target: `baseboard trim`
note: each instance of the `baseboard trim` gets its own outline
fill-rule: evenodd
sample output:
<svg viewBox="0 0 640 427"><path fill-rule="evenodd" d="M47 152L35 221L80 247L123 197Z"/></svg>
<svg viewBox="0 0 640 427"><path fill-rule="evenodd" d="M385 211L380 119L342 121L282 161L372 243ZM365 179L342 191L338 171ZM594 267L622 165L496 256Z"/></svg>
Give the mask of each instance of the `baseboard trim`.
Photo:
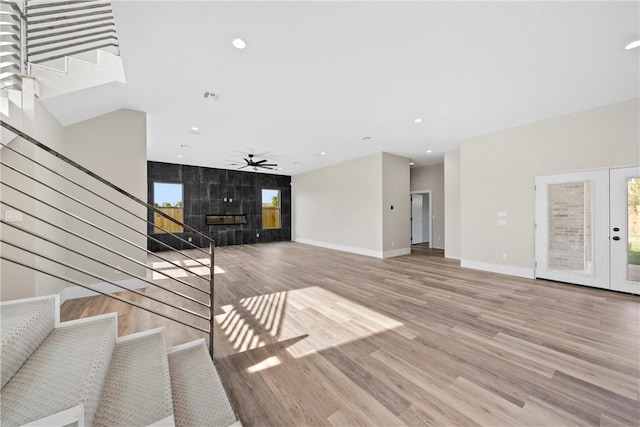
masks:
<svg viewBox="0 0 640 427"><path fill-rule="evenodd" d="M105 293L113 293L128 290L140 289L147 286L144 282L138 279L128 279L113 282L116 283L126 289L104 282L86 285ZM60 304L64 303L66 300L86 297L100 295L100 293L78 286L72 286L64 288L59 294L60 296Z"/></svg>
<svg viewBox="0 0 640 427"><path fill-rule="evenodd" d="M461 259L461 267L485 271L520 277L532 279L535 279L534 269L518 267L508 266L505 265L488 263L470 260Z"/></svg>
<svg viewBox="0 0 640 427"><path fill-rule="evenodd" d="M294 242L336 250L358 254L368 256L379 258L384 258L384 254L382 251L378 251L355 247L335 244L308 239L302 238L295 238Z"/></svg>
<svg viewBox="0 0 640 427"><path fill-rule="evenodd" d="M406 255L410 255L411 253L411 248L400 248L402 249L397 249L389 251L385 251L383 254L383 258L389 258Z"/></svg>

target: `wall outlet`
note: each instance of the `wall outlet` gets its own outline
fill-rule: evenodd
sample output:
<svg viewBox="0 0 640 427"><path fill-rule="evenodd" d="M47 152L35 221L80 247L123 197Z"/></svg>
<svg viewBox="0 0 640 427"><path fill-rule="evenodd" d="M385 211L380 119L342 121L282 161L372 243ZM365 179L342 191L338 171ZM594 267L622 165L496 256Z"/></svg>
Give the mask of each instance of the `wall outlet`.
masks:
<svg viewBox="0 0 640 427"><path fill-rule="evenodd" d="M391 243L392 248L394 245L395 247L395 243L393 240Z"/></svg>
<svg viewBox="0 0 640 427"><path fill-rule="evenodd" d="M188 240L188 242L192 242L192 237L189 237Z"/></svg>
<svg viewBox="0 0 640 427"><path fill-rule="evenodd" d="M507 260L508 256L508 255L507 253L503 253L502 255L502 259L505 260Z"/></svg>
<svg viewBox="0 0 640 427"><path fill-rule="evenodd" d="M260 236L259 232L258 234L257 232L256 237L259 238Z"/></svg>
<svg viewBox="0 0 640 427"><path fill-rule="evenodd" d="M22 217L22 212L18 211L8 210L6 211L5 212L5 221L12 222L19 222L23 220Z"/></svg>

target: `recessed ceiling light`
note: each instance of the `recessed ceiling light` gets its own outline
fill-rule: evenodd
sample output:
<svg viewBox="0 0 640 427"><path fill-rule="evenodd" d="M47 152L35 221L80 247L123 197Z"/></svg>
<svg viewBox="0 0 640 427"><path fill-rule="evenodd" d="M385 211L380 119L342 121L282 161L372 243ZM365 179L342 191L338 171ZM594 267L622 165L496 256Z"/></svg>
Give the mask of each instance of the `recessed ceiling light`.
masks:
<svg viewBox="0 0 640 427"><path fill-rule="evenodd" d="M178 158L182 158L185 156L182 155L178 155Z"/></svg>
<svg viewBox="0 0 640 427"><path fill-rule="evenodd" d="M426 153L428 153L428 154L433 152L431 151L433 150L427 150Z"/></svg>
<svg viewBox="0 0 640 427"><path fill-rule="evenodd" d="M413 166L415 163L412 161L410 161L409 164L411 166Z"/></svg>
<svg viewBox="0 0 640 427"><path fill-rule="evenodd" d="M423 122L423 119L421 118L417 118L413 121L416 123L420 123Z"/></svg>
<svg viewBox="0 0 640 427"><path fill-rule="evenodd" d="M326 155L326 152L320 152L321 157L322 156Z"/></svg>
<svg viewBox="0 0 640 427"><path fill-rule="evenodd" d="M195 132L199 132L199 128L197 127L192 127L191 130Z"/></svg>
<svg viewBox="0 0 640 427"><path fill-rule="evenodd" d="M626 46L625 47L626 50L634 49L635 48L640 47L640 40L636 40L636 41L630 43Z"/></svg>
<svg viewBox="0 0 640 427"><path fill-rule="evenodd" d="M365 136L361 138L364 141L369 141L373 139L373 137L369 136Z"/></svg>
<svg viewBox="0 0 640 427"><path fill-rule="evenodd" d="M244 49L246 47L246 43L243 39L239 38L234 38L232 41L232 45L236 48L240 50Z"/></svg>

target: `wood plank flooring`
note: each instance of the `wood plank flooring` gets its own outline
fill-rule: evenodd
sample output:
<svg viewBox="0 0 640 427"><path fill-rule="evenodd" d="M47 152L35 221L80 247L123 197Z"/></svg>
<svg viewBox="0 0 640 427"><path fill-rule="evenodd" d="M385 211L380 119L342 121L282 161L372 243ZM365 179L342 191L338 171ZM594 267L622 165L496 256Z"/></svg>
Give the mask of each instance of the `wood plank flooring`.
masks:
<svg viewBox="0 0 640 427"><path fill-rule="evenodd" d="M217 248L215 362L243 425L403 426L434 425L497 426L640 425L640 299L635 296L551 282L530 280L460 268L457 262L422 253L383 260L289 242ZM120 334L166 324L169 346L204 335L100 296L66 302L61 309L63 320L110 311L119 311Z"/></svg>

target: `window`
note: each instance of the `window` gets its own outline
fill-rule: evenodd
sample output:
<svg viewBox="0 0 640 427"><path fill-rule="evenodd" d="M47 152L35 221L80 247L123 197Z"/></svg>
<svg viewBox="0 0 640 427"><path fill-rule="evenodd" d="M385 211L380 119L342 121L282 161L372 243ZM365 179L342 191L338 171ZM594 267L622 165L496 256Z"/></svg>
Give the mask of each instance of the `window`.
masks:
<svg viewBox="0 0 640 427"><path fill-rule="evenodd" d="M262 189L262 228L280 228L280 191L271 189Z"/></svg>
<svg viewBox="0 0 640 427"><path fill-rule="evenodd" d="M166 214L178 221L183 222L183 185L179 183L168 183L154 182L153 192L154 202L154 206ZM154 233L177 232L183 232L183 227L155 212L154 213Z"/></svg>

